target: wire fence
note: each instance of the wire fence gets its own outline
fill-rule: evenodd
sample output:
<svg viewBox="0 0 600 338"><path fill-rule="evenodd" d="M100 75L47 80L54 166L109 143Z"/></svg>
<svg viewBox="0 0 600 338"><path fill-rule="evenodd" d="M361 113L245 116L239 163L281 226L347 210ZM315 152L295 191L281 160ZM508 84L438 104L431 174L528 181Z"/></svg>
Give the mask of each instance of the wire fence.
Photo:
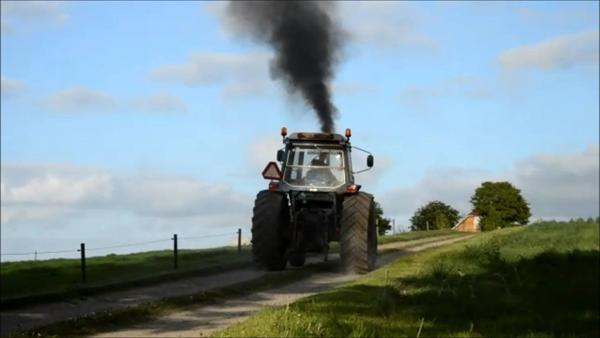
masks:
<svg viewBox="0 0 600 338"><path fill-rule="evenodd" d="M161 239L148 241L128 243L97 247L86 248L85 243L80 243L79 249L70 249L50 251L40 251L18 252L0 253L0 257L7 256L32 256L37 262L38 256L53 254L79 253L80 257L81 273L81 280L85 283L87 279L86 266L86 253L112 249L116 249L134 247L138 247L152 244L161 243L172 242L173 246L172 250L173 254L173 265L174 269L178 269L178 246L180 240L193 240L237 235L237 249L238 253L241 253L242 241L242 229L240 228L234 233L228 233L201 235L197 235L178 237L178 234L174 234L170 239Z"/></svg>
<svg viewBox="0 0 600 338"><path fill-rule="evenodd" d="M164 242L171 242L173 238L163 239L148 241L122 244L107 246L100 247L86 248L86 251L97 251L109 249L123 248L139 246ZM72 253L76 253L80 251L80 249L65 249L67 250L47 251L35 251L12 253L0 253L0 256L25 256L40 255L51 254ZM237 232L233 234L231 233L226 233L206 235L198 235L192 236L178 237L179 240L202 239L208 238L219 237L231 236L238 233Z"/></svg>
<svg viewBox="0 0 600 338"><path fill-rule="evenodd" d="M51 254L70 253L77 252L76 248L71 250L50 251L35 251L31 252L15 253L0 253L0 256L17 256L36 255Z"/></svg>
<svg viewBox="0 0 600 338"><path fill-rule="evenodd" d="M140 246L144 245L171 241L171 239L160 239L162 240L157 240L141 242L132 243L116 245L100 247L92 248L88 248L87 251L96 251L108 249L121 248L131 247Z"/></svg>

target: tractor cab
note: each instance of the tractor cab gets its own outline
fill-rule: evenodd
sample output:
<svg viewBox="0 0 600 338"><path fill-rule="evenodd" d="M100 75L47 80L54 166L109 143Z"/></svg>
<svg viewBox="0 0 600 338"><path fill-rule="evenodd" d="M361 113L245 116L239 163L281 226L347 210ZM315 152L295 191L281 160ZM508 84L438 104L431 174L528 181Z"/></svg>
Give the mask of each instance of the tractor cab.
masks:
<svg viewBox="0 0 600 338"><path fill-rule="evenodd" d="M277 152L277 159L281 166L281 171L276 162L270 162L262 173L264 178L273 180L269 185L269 189L287 192L292 191L327 192L345 193L350 192L357 192L360 187L354 184L354 173L352 169L351 152L353 148L350 143L351 130L346 128L345 135L326 133L310 133L306 132L294 133L287 137L287 129L283 127L281 133L285 147ZM368 155L367 160L368 171L373 165L373 156L365 151ZM365 150L354 147L360 151Z"/></svg>

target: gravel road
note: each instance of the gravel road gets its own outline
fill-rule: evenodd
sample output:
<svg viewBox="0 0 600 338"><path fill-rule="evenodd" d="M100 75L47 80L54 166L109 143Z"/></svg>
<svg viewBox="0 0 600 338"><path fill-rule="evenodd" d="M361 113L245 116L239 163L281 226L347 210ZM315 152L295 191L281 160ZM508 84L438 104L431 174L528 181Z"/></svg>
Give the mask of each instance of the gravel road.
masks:
<svg viewBox="0 0 600 338"><path fill-rule="evenodd" d="M5 336L17 330L25 330L95 313L134 306L151 301L156 301L161 299L195 294L215 288L229 286L240 282L249 281L263 276L266 272L251 268L245 268L223 273L191 278L138 288L106 293L89 297L42 304L21 308L2 311L0 319L0 335ZM201 336L241 320L264 306L284 305L306 296L316 293L357 277L356 275L341 274L332 271L315 275L307 279L278 288L227 301L223 304L216 305L191 307L184 311L171 314L150 323L145 323L133 328L102 334L101 337L141 337L154 336L177 337ZM378 266L384 265L404 254L469 238L469 237L439 237L380 245L380 249L387 252L378 256ZM321 257L312 257L306 264L323 264ZM339 260L339 256L331 254L330 259L331 264Z"/></svg>

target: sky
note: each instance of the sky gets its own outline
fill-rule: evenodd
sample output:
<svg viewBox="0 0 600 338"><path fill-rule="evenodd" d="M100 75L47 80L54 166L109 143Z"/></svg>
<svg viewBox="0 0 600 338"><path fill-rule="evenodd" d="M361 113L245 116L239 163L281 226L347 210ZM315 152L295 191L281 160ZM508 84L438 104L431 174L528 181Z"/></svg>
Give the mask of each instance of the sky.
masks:
<svg viewBox="0 0 600 338"><path fill-rule="evenodd" d="M54 2L1 1L1 260L32 259L31 255L11 256L6 253L73 250L39 257L76 257L80 241L91 248L158 240L165 241L138 246L94 251L99 254L169 248L171 234L178 233L183 248L231 244L239 227L248 240L254 196L268 185L259 173L281 146L280 128L285 125L291 131L318 131L317 117L299 96L287 92L283 84L270 78L269 62L274 55L268 46L239 35L227 19L224 2ZM484 181L509 181L522 191L532 210L532 220L599 216L599 2L363 2L336 2L332 17L346 35L331 85L338 132L352 127L352 144L370 150L375 156L375 169L358 175L356 180L382 204L386 217L395 219L396 231L406 230L413 212L429 201L440 200L467 214L473 192Z"/></svg>

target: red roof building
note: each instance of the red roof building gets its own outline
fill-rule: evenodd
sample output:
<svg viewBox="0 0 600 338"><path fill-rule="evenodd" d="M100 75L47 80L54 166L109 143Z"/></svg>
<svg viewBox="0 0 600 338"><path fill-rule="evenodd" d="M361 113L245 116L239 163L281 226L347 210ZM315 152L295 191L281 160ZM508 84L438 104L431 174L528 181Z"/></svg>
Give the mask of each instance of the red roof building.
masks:
<svg viewBox="0 0 600 338"><path fill-rule="evenodd" d="M480 221L481 218L474 209L472 212L468 214L459 221L452 229L453 230L463 232L481 232Z"/></svg>

